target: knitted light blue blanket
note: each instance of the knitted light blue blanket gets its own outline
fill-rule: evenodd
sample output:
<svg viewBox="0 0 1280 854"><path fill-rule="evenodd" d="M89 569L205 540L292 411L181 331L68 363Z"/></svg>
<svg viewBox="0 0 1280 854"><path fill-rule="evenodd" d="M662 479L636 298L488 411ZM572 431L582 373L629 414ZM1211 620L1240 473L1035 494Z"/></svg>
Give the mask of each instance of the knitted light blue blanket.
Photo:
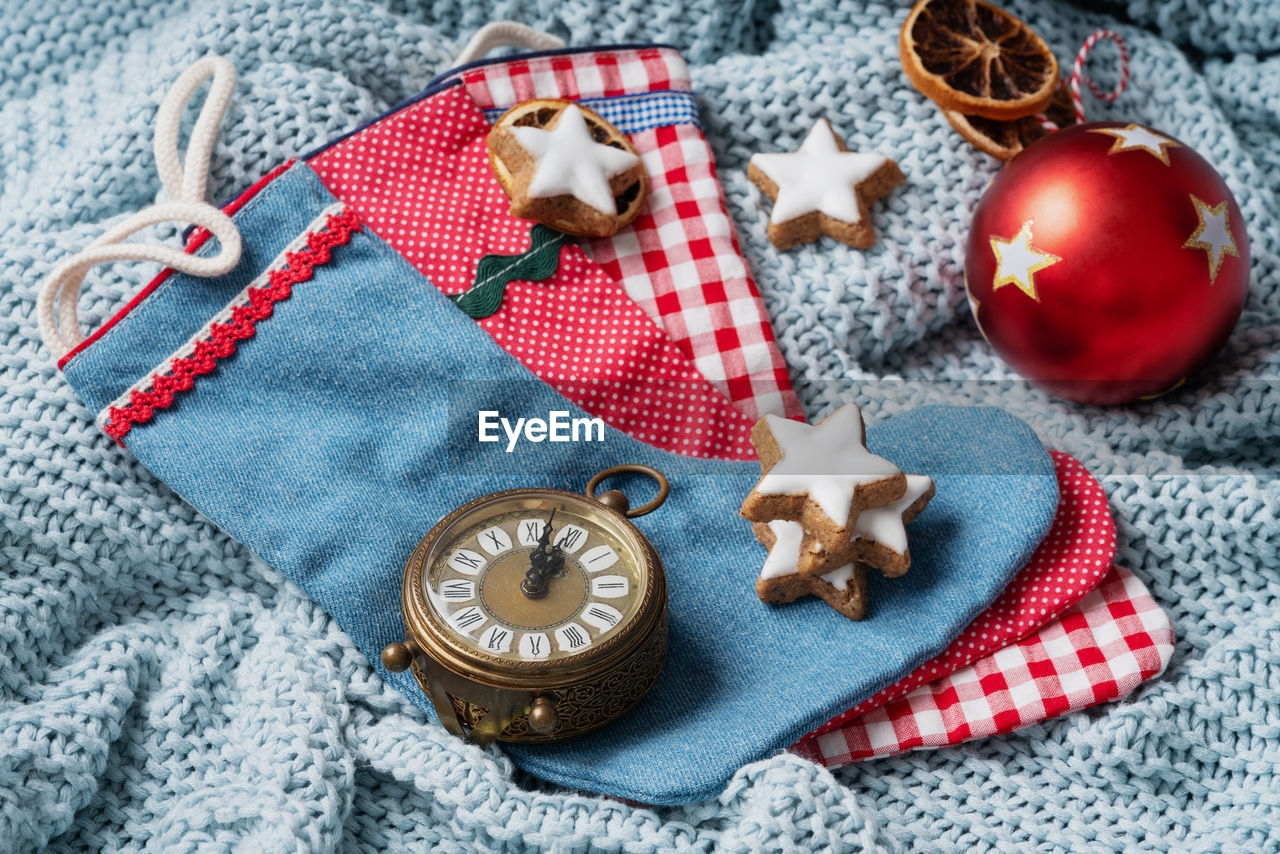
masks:
<svg viewBox="0 0 1280 854"><path fill-rule="evenodd" d="M1239 329L1208 371L1174 396L1138 406L1096 411L1055 401L1017 381L986 347L969 317L960 274L968 214L997 165L965 144L900 74L895 41L906 5L829 0L691 0L678 4L616 0L393 1L233 0L148 5L140 0L26 0L0 14L0 430L0 850L314 851L645 850L1277 850L1280 846L1280 459L1280 145L1280 10L1265 0L1093 3L1009 2L1067 61L1095 26L1119 28L1134 50L1132 88L1114 107L1089 103L1090 118L1147 122L1198 148L1226 177L1247 217L1253 255L1252 291ZM1073 453L1103 479L1117 519L1121 563L1133 568L1173 617L1180 645L1166 673L1126 702L969 746L859 764L833 774L786 754L745 766L718 799L657 811L564 791L520 775L497 750L481 751L448 736L375 675L347 637L299 590L196 514L98 430L39 342L33 315L36 286L56 261L93 239L103 223L154 201L159 190L150 149L154 110L178 70L210 51L229 57L242 77L214 160L213 196L220 200L280 162L352 127L422 87L488 18L515 18L582 43L667 40L686 50L729 202L800 393L812 417L855 398L874 422L923 403L998 403L1033 424L1047 445ZM909 180L876 210L879 242L865 254L829 242L781 254L766 243L764 204L744 175L752 151L794 147L817 116L827 116L853 147L873 148L897 158ZM91 276L81 307L86 327L100 323L154 272L120 267Z"/></svg>

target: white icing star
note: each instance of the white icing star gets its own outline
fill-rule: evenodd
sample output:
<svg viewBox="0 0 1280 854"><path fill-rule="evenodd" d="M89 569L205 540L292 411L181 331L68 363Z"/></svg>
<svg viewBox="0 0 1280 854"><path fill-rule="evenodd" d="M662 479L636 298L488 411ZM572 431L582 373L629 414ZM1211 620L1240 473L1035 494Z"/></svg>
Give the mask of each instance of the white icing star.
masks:
<svg viewBox="0 0 1280 854"><path fill-rule="evenodd" d="M518 143L538 160L527 191L530 197L541 198L570 195L587 205L606 214L616 213L616 205L609 183L609 179L631 168L640 160L630 152L595 142L580 109L575 105L565 106L552 130L523 126L512 127L511 132Z"/></svg>
<svg viewBox="0 0 1280 854"><path fill-rule="evenodd" d="M770 431L781 453L781 458L759 482L755 490L761 494L807 495L836 526L843 528L848 522L856 489L899 475L901 471L890 462L869 452L865 446L863 421L858 406L848 403L818 425L811 425L771 415L766 416Z"/></svg>
<svg viewBox="0 0 1280 854"><path fill-rule="evenodd" d="M862 216L856 186L869 178L887 162L887 158L877 154L865 154L843 151L829 123L823 118L816 122L798 151L791 153L765 153L753 155L750 162L779 187L771 215L771 223L779 224L811 212L819 212L835 219L853 223L861 222Z"/></svg>
<svg viewBox="0 0 1280 854"><path fill-rule="evenodd" d="M906 475L907 487L902 498L888 504L863 510L858 516L853 531L854 538L864 538L877 543L899 554L905 553L909 545L903 516L908 509L928 491L933 481L927 476Z"/></svg>
<svg viewBox="0 0 1280 854"><path fill-rule="evenodd" d="M1211 276L1211 285L1216 280L1216 276L1227 254L1239 257L1237 246L1228 224L1228 213L1226 200L1211 208L1204 201L1191 194L1190 199L1195 207L1198 219L1198 228L1184 243L1183 248L1203 249L1207 252Z"/></svg>
<svg viewBox="0 0 1280 854"><path fill-rule="evenodd" d="M795 522L775 520L767 523L775 538L763 565L760 577L766 579L798 573L798 558L804 531L802 525Z"/></svg>
<svg viewBox="0 0 1280 854"><path fill-rule="evenodd" d="M1131 124L1123 128L1102 128L1090 129L1090 132L1113 136L1117 140L1107 154L1136 150L1149 152L1166 165L1170 165L1168 147L1180 147L1176 141L1136 124Z"/></svg>
<svg viewBox="0 0 1280 854"><path fill-rule="evenodd" d="M1028 219L1014 237L1007 241L992 236L990 244L999 265L992 286L993 291L1009 284L1014 284L1034 300L1038 300L1034 276L1036 272L1059 262L1061 258L1031 246L1032 232L1032 221Z"/></svg>
<svg viewBox="0 0 1280 854"><path fill-rule="evenodd" d="M798 573L798 562L801 544L804 534L803 526L799 522L775 520L767 523L775 538L774 544L770 549L762 568L760 579L769 579ZM852 562L820 576L837 589L844 589L852 578L854 567Z"/></svg>

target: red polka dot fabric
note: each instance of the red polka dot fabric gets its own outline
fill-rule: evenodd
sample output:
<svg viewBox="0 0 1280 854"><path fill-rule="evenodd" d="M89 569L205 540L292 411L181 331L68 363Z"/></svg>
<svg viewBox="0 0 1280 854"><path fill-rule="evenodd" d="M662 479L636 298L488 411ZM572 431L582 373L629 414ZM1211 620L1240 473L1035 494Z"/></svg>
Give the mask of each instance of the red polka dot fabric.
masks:
<svg viewBox="0 0 1280 854"><path fill-rule="evenodd" d="M1104 490L1081 463L1065 453L1050 451L1061 490L1056 517L1047 536L1029 562L991 606L977 617L945 651L895 683L816 730L814 735L825 733L911 692L915 688L952 673L1035 632L1098 586L1111 569L1116 547L1115 529Z"/></svg>
<svg viewBox="0 0 1280 854"><path fill-rule="evenodd" d="M559 271L546 281L511 281L499 312L478 321L494 340L533 372L579 406L621 430L656 447L691 456L744 460L755 458L748 439L752 422L702 377L684 355L611 277L575 244L562 248ZM333 194L357 210L364 222L446 294L457 294L471 287L479 259L487 254L518 255L528 248L531 223L508 216L508 200L490 169L484 139L490 125L462 86L453 86L409 106L316 155L309 163Z"/></svg>

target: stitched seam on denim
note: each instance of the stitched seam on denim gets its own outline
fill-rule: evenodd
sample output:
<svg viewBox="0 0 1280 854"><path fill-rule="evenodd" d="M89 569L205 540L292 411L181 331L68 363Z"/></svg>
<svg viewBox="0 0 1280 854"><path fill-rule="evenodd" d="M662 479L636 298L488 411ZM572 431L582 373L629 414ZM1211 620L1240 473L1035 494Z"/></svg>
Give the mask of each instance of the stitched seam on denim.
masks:
<svg viewBox="0 0 1280 854"><path fill-rule="evenodd" d="M97 419L106 433L119 442L129 432L133 424L149 422L156 410L171 407L177 393L192 390L197 377L210 372L221 360L235 353L238 341L252 337L259 321L271 316L275 304L290 297L293 285L312 279L316 268L331 261L333 249L348 242L361 225L358 215L341 202L327 208L277 256L273 262L159 367L150 372L100 412Z"/></svg>
<svg viewBox="0 0 1280 854"><path fill-rule="evenodd" d="M138 316L138 310L172 285L177 276L171 275L158 285L144 301L136 306L95 342L93 346L97 347L112 338L115 334ZM233 218L238 224L239 220L278 188L284 178L297 164L272 181L242 207ZM207 240L194 254L200 256L211 254L215 244L212 240ZM84 354L87 350L77 356Z"/></svg>

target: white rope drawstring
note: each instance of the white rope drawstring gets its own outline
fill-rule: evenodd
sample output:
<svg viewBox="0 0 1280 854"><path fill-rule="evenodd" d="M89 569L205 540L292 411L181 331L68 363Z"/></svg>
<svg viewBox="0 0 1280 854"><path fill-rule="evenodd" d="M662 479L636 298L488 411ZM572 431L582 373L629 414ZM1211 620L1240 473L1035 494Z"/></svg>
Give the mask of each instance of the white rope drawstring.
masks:
<svg viewBox="0 0 1280 854"><path fill-rule="evenodd" d="M550 50L563 48L566 44L563 40L555 36L513 21L498 21L485 25L474 34L455 60L455 65L461 65L481 58L497 47L507 46L530 50Z"/></svg>
<svg viewBox="0 0 1280 854"><path fill-rule="evenodd" d="M175 82L164 99L157 114L154 148L158 174L171 200L144 208L99 236L84 249L58 264L42 284L37 303L37 320L44 344L59 360L83 341L76 306L85 276L93 266L121 261L152 261L194 276L211 277L225 274L235 267L241 256L241 238L237 227L227 214L205 201L210 161L220 125L233 95L236 71L224 58L209 56L194 63ZM146 227L165 222L192 224L207 230L218 240L219 252L211 257L200 257L160 244L120 242ZM194 93L210 76L213 80L188 144L185 163L180 161L177 145L183 112Z"/></svg>

